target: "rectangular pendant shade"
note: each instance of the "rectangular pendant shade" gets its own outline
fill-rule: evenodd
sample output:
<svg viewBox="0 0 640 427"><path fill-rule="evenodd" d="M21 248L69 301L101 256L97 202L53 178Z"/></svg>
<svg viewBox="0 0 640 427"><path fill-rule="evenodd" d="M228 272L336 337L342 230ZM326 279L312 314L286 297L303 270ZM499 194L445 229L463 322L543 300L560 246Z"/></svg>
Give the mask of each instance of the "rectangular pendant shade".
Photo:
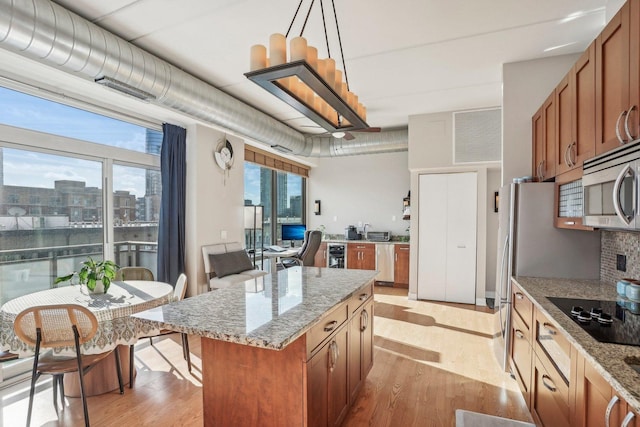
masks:
<svg viewBox="0 0 640 427"><path fill-rule="evenodd" d="M329 132L355 130L369 128L368 124L358 115L357 101L352 107L340 96L333 87L326 83L317 71L304 60L299 60L245 73L246 77L266 90L279 98L310 119L317 123ZM322 113L325 109L322 102L318 103L313 101L314 97L308 95L304 96L298 95L302 92L307 94L306 90L310 90L323 100L342 118L339 124L336 116L335 120ZM288 77L297 77L303 86L306 86L305 91L295 91L289 86L278 81ZM316 110L318 104L321 111Z"/></svg>

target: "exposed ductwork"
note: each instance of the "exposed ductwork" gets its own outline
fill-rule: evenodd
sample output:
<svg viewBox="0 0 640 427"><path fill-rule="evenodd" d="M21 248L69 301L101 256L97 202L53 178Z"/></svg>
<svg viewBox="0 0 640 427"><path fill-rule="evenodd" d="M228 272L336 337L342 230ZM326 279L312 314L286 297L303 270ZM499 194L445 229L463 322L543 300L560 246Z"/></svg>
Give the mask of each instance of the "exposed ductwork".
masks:
<svg viewBox="0 0 640 427"><path fill-rule="evenodd" d="M378 133L358 133L356 139L349 141L327 137L308 137L273 118L105 30L79 16L48 0L19 1L15 0L0 0L0 46L76 75L94 80L99 77L107 76L154 96L154 103L216 125L266 145L283 147L288 153L304 156L335 156L406 151L408 146L408 130L385 131Z"/></svg>

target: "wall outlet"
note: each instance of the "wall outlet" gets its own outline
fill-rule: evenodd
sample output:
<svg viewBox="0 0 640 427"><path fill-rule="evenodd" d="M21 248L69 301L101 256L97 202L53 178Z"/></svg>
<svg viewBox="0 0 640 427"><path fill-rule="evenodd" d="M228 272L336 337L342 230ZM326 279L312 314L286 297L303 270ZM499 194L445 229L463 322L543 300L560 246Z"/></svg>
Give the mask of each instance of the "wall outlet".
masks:
<svg viewBox="0 0 640 427"><path fill-rule="evenodd" d="M227 239L227 232L226 230L222 230L220 233L220 237L223 241Z"/></svg>
<svg viewBox="0 0 640 427"><path fill-rule="evenodd" d="M617 254L616 257L616 269L619 271L626 272L626 256L621 254Z"/></svg>

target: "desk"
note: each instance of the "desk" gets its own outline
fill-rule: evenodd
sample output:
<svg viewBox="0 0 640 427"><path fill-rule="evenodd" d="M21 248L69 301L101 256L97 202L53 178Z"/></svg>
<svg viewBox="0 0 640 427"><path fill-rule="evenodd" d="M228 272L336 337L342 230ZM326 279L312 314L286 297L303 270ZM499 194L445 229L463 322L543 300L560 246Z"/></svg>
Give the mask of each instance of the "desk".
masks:
<svg viewBox="0 0 640 427"><path fill-rule="evenodd" d="M0 351L9 351L23 357L28 357L34 355L34 348L28 346L14 335L13 322L18 313L27 308L39 305L66 304L77 304L88 308L95 314L98 321L98 329L94 339L82 345L82 354L98 354L119 347L121 358L123 378L128 378L129 369L128 362L129 345L137 343L138 337L159 334L160 328L141 322L129 315L172 302L173 287L166 283L150 281L133 281L113 282L106 294L89 294L84 286L68 286L50 289L26 295L9 301L0 308ZM114 356L109 356L85 376L88 396L102 393L117 389L117 380L114 370ZM67 395L75 396L74 375L65 375L65 391ZM56 354L75 356L74 347L54 348Z"/></svg>
<svg viewBox="0 0 640 427"><path fill-rule="evenodd" d="M299 253L300 248L295 248L287 249L283 251L275 251L263 250L262 255L264 258L268 258L270 261L270 268L268 271L272 272L272 273L277 271L277 262L282 258L289 258L293 257Z"/></svg>

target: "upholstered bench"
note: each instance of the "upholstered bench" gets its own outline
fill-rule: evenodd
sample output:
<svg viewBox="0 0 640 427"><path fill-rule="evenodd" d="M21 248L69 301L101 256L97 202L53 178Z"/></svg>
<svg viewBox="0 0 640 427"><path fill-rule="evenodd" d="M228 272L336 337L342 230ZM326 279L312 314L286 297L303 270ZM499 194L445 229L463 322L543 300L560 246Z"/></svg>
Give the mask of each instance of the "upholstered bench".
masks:
<svg viewBox="0 0 640 427"><path fill-rule="evenodd" d="M247 253L239 242L229 242L202 246L202 250L205 270L209 284L210 290L225 288L235 284L266 275L266 271L255 269Z"/></svg>

